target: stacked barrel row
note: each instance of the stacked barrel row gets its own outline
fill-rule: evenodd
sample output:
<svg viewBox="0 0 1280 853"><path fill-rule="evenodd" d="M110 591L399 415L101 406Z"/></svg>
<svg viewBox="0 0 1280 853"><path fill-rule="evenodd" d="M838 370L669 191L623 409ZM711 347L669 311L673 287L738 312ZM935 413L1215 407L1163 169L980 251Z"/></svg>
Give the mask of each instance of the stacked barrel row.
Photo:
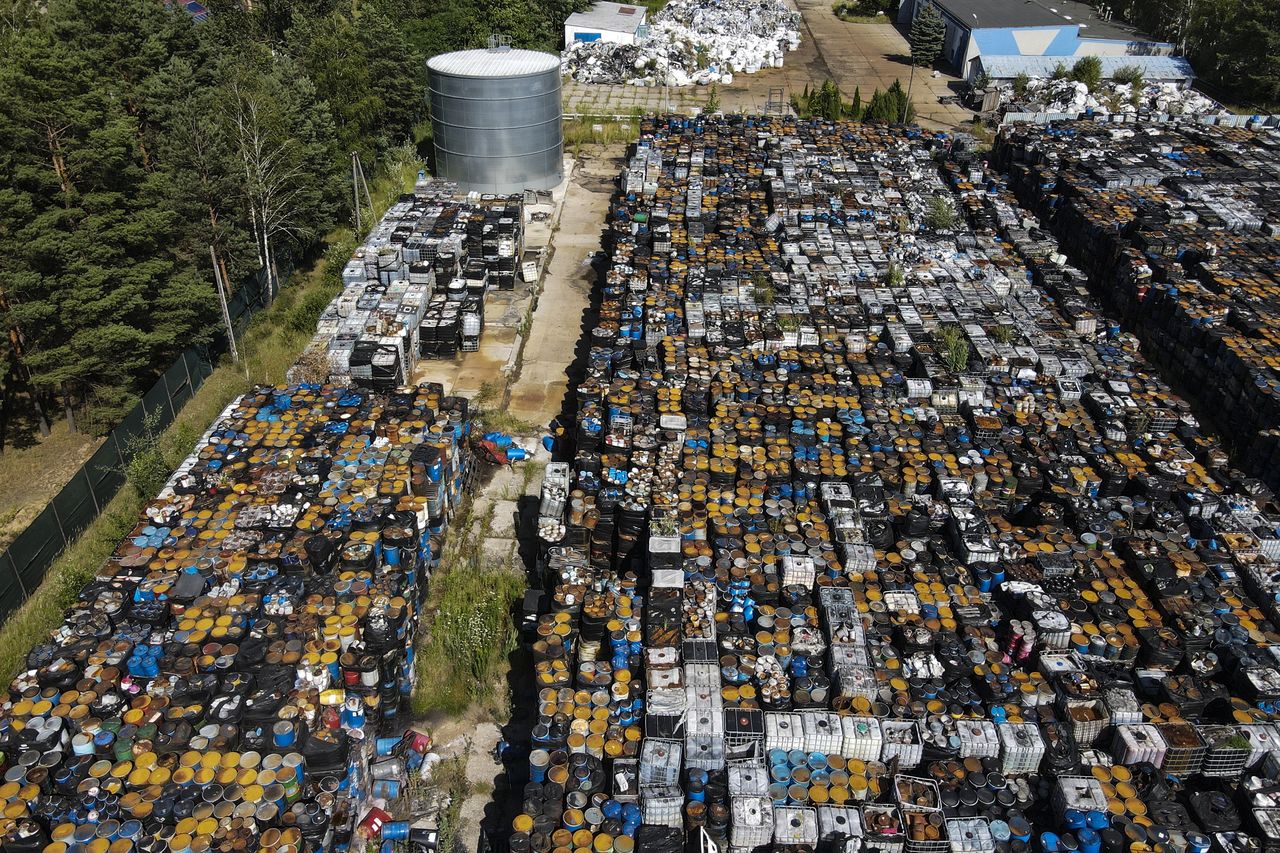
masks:
<svg viewBox="0 0 1280 853"><path fill-rule="evenodd" d="M739 116L646 119L611 208L599 315L576 396L577 418L556 450L572 467L549 475L540 508L542 578L551 603L533 647L542 698L529 790L512 843L542 853L574 850L792 847L904 851L1147 850L1176 836L1187 849L1208 849L1212 833L1265 837L1280 733L1271 722L1280 690L1274 612L1276 507L1266 486L1235 471L1220 444L1091 294L1087 278L996 173L949 136L867 125Z"/></svg>
<svg viewBox="0 0 1280 853"><path fill-rule="evenodd" d="M0 727L5 770L0 828L5 848L49 853L268 850L284 853L346 849L369 806L395 803L428 744L409 735L401 708L415 681L414 637L427 582L468 471L466 400L444 396L439 386L406 388L384 395L313 385L258 387L230 404L72 604L54 635L36 640L9 689Z"/></svg>

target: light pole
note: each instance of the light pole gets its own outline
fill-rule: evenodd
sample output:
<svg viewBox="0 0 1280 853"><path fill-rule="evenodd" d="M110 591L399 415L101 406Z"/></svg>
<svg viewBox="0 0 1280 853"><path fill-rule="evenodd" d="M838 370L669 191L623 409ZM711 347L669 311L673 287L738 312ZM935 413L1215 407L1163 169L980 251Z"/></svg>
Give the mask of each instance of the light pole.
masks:
<svg viewBox="0 0 1280 853"><path fill-rule="evenodd" d="M910 108L916 62L914 47L910 52L911 68L909 79L909 84L906 98L903 106L901 123L906 124L908 112Z"/></svg>

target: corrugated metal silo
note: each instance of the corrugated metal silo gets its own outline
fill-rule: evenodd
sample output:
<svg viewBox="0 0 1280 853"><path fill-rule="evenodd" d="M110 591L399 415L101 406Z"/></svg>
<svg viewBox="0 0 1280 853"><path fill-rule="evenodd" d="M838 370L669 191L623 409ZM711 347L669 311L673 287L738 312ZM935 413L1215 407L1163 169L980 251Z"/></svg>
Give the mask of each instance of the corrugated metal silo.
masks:
<svg viewBox="0 0 1280 853"><path fill-rule="evenodd" d="M464 190L506 194L526 189L549 189L560 183L563 176L560 59L552 54L501 46L442 54L428 61L431 114L438 176L457 181Z"/></svg>

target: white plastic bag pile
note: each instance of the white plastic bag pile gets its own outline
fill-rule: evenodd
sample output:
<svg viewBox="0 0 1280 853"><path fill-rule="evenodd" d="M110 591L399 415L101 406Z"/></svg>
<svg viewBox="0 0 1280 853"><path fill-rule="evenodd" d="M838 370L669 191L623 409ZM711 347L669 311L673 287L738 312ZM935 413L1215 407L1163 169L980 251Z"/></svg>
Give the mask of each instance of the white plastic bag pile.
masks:
<svg viewBox="0 0 1280 853"><path fill-rule="evenodd" d="M601 42L576 42L568 45L562 55L562 72L577 81L591 83L623 83L648 86L680 86L731 83L734 73L754 73L765 67L782 67L784 53L800 45L799 16L781 0L673 0L650 20L648 38L641 44L629 45Z"/></svg>
<svg viewBox="0 0 1280 853"><path fill-rule="evenodd" d="M1220 114L1224 111L1215 101L1192 89L1181 89L1174 83L1145 83L1134 102L1132 84L1104 80L1094 93L1084 83L1033 76L1028 83L1026 94L1021 100L1013 95L1011 83L1004 85L1009 112L1092 112L1096 114L1135 113L1140 111L1178 115Z"/></svg>

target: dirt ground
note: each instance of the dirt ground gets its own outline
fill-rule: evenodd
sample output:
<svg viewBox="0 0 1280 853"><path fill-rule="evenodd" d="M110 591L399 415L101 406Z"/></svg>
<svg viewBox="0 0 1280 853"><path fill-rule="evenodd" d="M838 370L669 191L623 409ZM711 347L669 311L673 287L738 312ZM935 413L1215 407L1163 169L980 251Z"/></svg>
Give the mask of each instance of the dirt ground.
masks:
<svg viewBox="0 0 1280 853"><path fill-rule="evenodd" d="M61 490L101 445L102 439L71 432L63 418L53 424L50 436L24 447L6 447L0 455L0 548L7 547Z"/></svg>
<svg viewBox="0 0 1280 853"><path fill-rule="evenodd" d="M460 840L463 851L477 850L481 831L502 833L518 810L526 765L521 761L511 761L511 772L493 759L493 750L501 737L512 743L527 743L537 712L537 694L533 679L533 668L526 649L519 645L508 658L504 684L498 687L492 700L474 704L461 716L434 715L412 723L414 728L431 733L435 751L445 759L465 755L466 773L471 792L460 810ZM533 567L528 547L536 521L542 466L551 458L533 436L520 436L519 443L534 452L531 459L513 467L494 470L472 496L472 518L484 518L493 507L493 519L484 542L484 552L493 564L504 563L522 572Z"/></svg>

